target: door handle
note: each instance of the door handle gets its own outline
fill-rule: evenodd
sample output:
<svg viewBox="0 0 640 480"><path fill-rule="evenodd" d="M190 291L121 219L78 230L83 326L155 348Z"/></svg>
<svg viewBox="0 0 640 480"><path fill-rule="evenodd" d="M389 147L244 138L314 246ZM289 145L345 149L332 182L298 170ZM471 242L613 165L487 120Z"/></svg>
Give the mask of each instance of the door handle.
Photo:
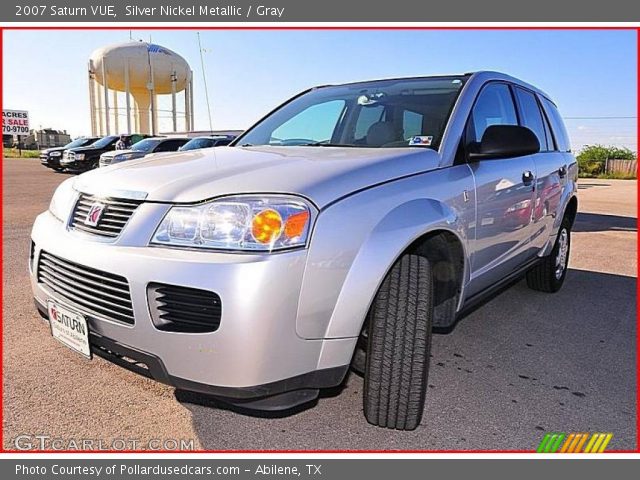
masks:
<svg viewBox="0 0 640 480"><path fill-rule="evenodd" d="M558 174L560 178L561 178L565 177L567 173L567 168L565 164L558 169Z"/></svg>
<svg viewBox="0 0 640 480"><path fill-rule="evenodd" d="M532 172L527 170L528 171L524 171L522 175L522 180L525 185L531 185L534 179L534 176Z"/></svg>

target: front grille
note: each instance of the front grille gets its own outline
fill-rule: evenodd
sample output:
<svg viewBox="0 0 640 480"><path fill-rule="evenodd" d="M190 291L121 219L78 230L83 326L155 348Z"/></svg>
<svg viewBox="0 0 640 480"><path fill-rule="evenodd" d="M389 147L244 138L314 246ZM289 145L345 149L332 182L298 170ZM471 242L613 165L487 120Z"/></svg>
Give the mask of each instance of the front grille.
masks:
<svg viewBox="0 0 640 480"><path fill-rule="evenodd" d="M77 307L83 313L100 318L134 324L133 309L128 282L124 277L77 264L60 258L41 250L39 257L37 273L38 282L43 284L60 297L60 299L68 301Z"/></svg>
<svg viewBox="0 0 640 480"><path fill-rule="evenodd" d="M111 165L113 158L112 156L101 156L99 160L99 166L102 167L108 166Z"/></svg>
<svg viewBox="0 0 640 480"><path fill-rule="evenodd" d="M122 199L112 198L103 198L83 193L81 193L73 212L70 224L72 228L96 235L106 237L117 238L133 213L142 202L141 200ZM97 203L104 205L104 209L97 225L93 226L85 224L86 217L92 206Z"/></svg>
<svg viewBox="0 0 640 480"><path fill-rule="evenodd" d="M63 159L71 161L75 160L75 153L73 152L68 151L64 151L63 155Z"/></svg>
<svg viewBox="0 0 640 480"><path fill-rule="evenodd" d="M159 330L176 332L197 333L213 332L219 328L221 317L221 300L217 294L211 291L157 283L148 285L148 298L153 323Z"/></svg>

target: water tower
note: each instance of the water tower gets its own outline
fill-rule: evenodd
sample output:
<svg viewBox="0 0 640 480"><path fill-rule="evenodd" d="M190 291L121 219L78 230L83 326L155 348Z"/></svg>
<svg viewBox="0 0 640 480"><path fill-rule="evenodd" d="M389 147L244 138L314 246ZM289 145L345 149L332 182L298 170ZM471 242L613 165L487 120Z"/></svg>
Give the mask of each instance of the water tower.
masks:
<svg viewBox="0 0 640 480"><path fill-rule="evenodd" d="M183 123L185 131L193 130L193 91L192 72L187 62L179 55L165 47L140 41L133 41L107 46L94 51L90 57L88 66L89 76L90 111L92 135L97 136L125 133L133 133L158 134L158 115L160 111L170 113L174 131L178 131L178 122ZM171 109L160 109L157 102L166 95L171 95ZM178 107L178 100L183 101L184 109ZM123 115L126 120L123 125L120 119ZM124 108L120 106L122 101L124 96Z"/></svg>

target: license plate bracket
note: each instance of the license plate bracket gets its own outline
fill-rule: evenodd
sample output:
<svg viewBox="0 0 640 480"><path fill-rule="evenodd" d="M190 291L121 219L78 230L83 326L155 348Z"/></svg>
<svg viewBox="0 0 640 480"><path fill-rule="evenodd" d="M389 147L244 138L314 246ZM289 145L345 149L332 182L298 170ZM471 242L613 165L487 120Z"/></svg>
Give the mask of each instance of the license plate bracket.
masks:
<svg viewBox="0 0 640 480"><path fill-rule="evenodd" d="M47 308L52 336L67 347L88 359L92 358L91 348L90 348L88 323L84 315L72 308L66 306L55 300L47 300Z"/></svg>

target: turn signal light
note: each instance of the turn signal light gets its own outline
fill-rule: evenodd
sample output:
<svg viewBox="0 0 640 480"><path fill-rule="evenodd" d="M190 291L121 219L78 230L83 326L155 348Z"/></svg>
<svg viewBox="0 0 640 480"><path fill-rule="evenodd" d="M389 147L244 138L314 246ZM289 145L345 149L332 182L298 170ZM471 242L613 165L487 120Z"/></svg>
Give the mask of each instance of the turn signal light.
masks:
<svg viewBox="0 0 640 480"><path fill-rule="evenodd" d="M289 239L297 238L303 235L306 226L310 216L308 211L302 211L295 214L290 215L285 222L284 231L285 236Z"/></svg>

